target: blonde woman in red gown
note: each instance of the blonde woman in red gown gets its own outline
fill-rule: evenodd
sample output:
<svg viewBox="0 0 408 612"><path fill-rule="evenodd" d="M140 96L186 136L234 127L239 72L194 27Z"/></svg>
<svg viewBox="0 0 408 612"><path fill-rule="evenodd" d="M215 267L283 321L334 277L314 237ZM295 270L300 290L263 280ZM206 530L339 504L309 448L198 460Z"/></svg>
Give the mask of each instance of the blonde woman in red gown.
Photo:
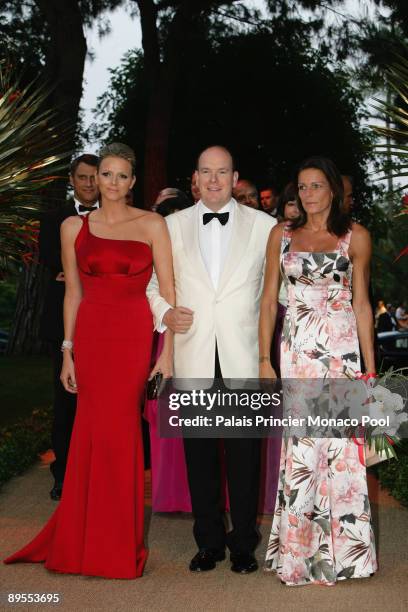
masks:
<svg viewBox="0 0 408 612"><path fill-rule="evenodd" d="M59 506L41 532L24 548L10 557L5 562L44 562L47 569L59 572L113 578L132 579L142 575L147 555L144 543L144 470L140 412L140 402L149 370L153 329L152 317L145 293L154 266L163 296L174 305L174 292L171 247L165 222L158 214L127 206L125 197L135 182L133 151L117 142L101 150L97 179L101 195L101 208L84 217L70 217L61 225L62 253L66 284L64 308L65 346L61 380L68 391L78 394L78 404L62 497ZM172 374L172 337L167 331L163 351L152 372L161 370L166 378Z"/></svg>

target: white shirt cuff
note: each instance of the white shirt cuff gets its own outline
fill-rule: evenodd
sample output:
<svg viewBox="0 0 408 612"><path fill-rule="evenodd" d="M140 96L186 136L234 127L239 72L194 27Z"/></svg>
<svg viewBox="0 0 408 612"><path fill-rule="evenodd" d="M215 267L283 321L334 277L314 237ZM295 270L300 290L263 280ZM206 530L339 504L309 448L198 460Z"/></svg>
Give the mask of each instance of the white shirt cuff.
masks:
<svg viewBox="0 0 408 612"><path fill-rule="evenodd" d="M167 330L167 326L164 324L162 322L166 312L172 308L173 307L168 304L167 305L161 314L161 315L157 321L156 328L156 329L159 333L163 333Z"/></svg>

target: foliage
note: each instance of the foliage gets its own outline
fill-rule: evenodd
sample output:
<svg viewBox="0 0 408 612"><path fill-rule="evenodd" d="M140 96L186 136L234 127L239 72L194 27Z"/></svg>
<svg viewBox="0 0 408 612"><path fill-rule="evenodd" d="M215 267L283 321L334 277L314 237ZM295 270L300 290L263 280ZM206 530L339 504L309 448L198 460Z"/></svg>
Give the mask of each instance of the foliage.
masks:
<svg viewBox="0 0 408 612"><path fill-rule="evenodd" d="M399 26L403 29L405 36L408 36L408 5L406 0L374 0L375 4L379 5L383 5L389 8L391 12L389 21Z"/></svg>
<svg viewBox="0 0 408 612"><path fill-rule="evenodd" d="M44 21L37 3L33 0L2 0L0 11L0 58L5 56L18 72L24 72L24 81L29 82L43 69L45 62L46 49L49 42L48 32L44 26Z"/></svg>
<svg viewBox="0 0 408 612"><path fill-rule="evenodd" d="M50 446L50 442L52 418L51 412L47 410L34 410L31 416L8 427L0 430L0 487L12 477L20 474L30 466L35 460L40 452L47 450Z"/></svg>
<svg viewBox="0 0 408 612"><path fill-rule="evenodd" d="M408 174L408 46L406 46L404 56L399 56L385 71L388 86L393 92L395 101L387 98L386 102L376 97L376 109L386 118L386 126L372 126L376 133L386 138L385 144L376 145L376 150L384 161L382 166L383 178L394 178L407 180ZM398 226L399 232L394 234L394 242L399 241L400 247L395 259L399 261L399 267L403 266L401 257L408 254L408 247L406 239L407 217L408 208L402 199L402 205L399 213ZM408 182L405 182L395 190L399 192L408 187ZM407 276L405 265L403 274ZM403 237L403 243L401 243L401 237Z"/></svg>
<svg viewBox="0 0 408 612"><path fill-rule="evenodd" d="M15 280L9 280L7 281L0 281L0 330L8 330L11 325L15 309L17 288Z"/></svg>
<svg viewBox="0 0 408 612"><path fill-rule="evenodd" d="M408 177L408 46L405 57L400 56L397 60L386 69L385 73L387 77L388 83L396 95L398 102L392 103L376 98L377 104L373 107L391 120L395 127L372 126L375 132L381 136L391 138L393 141L389 143L377 145L376 150L382 155L391 156L391 167L386 163L384 167L384 178L391 176L394 178L403 178ZM408 187L408 182L401 184L400 190Z"/></svg>
<svg viewBox="0 0 408 612"><path fill-rule="evenodd" d="M43 3L39 0L2 0L0 11L0 32L1 36L0 51L6 50L26 65L27 62L31 67L44 65L47 46L49 42L49 33L44 24L44 16L41 10ZM97 20L98 30L101 36L110 31L109 19L104 18L103 13L116 8L124 4L124 0L78 0L79 9L81 13L84 24L89 27Z"/></svg>
<svg viewBox="0 0 408 612"><path fill-rule="evenodd" d="M408 270L404 258L397 259L406 244L406 237L408 233L408 215L400 216L399 212L402 200L395 194L387 201L383 195L386 205L378 210L385 223L385 231L375 235L375 247L372 262L372 290L376 300L382 299L386 302L397 303L401 300L401 287L408 286Z"/></svg>
<svg viewBox="0 0 408 612"><path fill-rule="evenodd" d="M408 507L408 439L404 439L399 444L397 450L398 460L390 460L382 463L378 466L377 471L381 485L389 490L393 497Z"/></svg>
<svg viewBox="0 0 408 612"><path fill-rule="evenodd" d="M12 76L4 63L0 67L0 246L0 272L6 270L7 262L32 252L38 229L32 219L41 206L41 191L56 178L55 173L67 166L61 161L71 154L63 151L64 139L68 132L66 126L54 126L53 121L54 112L45 107L45 101L49 93L49 89L35 82L21 88L18 79Z"/></svg>
<svg viewBox="0 0 408 612"><path fill-rule="evenodd" d="M48 355L38 355L34 356L0 356L0 380L8 383L0 385L0 428L15 422L20 418L28 417L34 409L41 408L52 404L53 387L52 364Z"/></svg>
<svg viewBox="0 0 408 612"><path fill-rule="evenodd" d="M262 181L269 177L282 186L290 179L294 165L307 155L318 152L333 156L343 172L355 176L360 187L361 200L370 204L365 189L365 165L370 137L359 125L360 96L350 83L346 72L328 69L324 60L311 47L303 33L294 30L289 40L283 27L272 32L266 31L236 35L224 35L214 47L207 31L197 42L191 54L184 59L180 78L178 82L171 128L168 162L170 182L181 184L190 175L198 148L213 142L224 142L233 148L238 159L241 174ZM133 145L141 159L143 150L146 103L144 61L141 51L131 51L125 57L119 70L112 71L111 85L98 102L93 137L107 140L121 138Z"/></svg>
<svg viewBox="0 0 408 612"><path fill-rule="evenodd" d="M408 405L407 400L408 367L394 369L392 368L380 375L370 393L370 407L371 405L375 414L375 409L379 409L382 414L388 413L390 417L390 428L387 427L388 432L380 432L380 427L369 425L364 428L364 438L369 448L379 454L385 453L387 458L398 458L398 445L408 432L408 418L404 408ZM362 405L366 406L367 398Z"/></svg>

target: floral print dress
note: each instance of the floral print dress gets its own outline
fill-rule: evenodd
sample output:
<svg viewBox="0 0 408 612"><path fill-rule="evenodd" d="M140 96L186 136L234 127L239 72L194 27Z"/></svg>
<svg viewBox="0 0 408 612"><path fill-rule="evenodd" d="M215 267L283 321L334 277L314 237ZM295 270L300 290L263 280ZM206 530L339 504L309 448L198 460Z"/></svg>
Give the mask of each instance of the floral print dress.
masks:
<svg viewBox="0 0 408 612"><path fill-rule="evenodd" d="M376 571L377 566L367 488L366 469L359 461L358 447L351 438L316 438L289 436L282 444L278 490L265 566L265 570L275 570L281 580L288 585L301 585L311 583L333 585L338 580L367 577ZM355 317L351 305L352 263L348 255L351 231L339 240L336 251L326 253L290 252L291 230L285 226L282 239L281 256L281 271L288 294L288 306L283 330L281 352L281 370L283 379L354 377L361 367Z"/></svg>

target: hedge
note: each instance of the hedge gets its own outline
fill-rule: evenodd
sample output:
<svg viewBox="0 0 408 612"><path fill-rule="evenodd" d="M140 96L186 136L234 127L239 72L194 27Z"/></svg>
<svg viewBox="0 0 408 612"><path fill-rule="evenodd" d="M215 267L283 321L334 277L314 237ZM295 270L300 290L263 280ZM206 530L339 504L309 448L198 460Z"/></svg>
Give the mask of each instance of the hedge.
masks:
<svg viewBox="0 0 408 612"><path fill-rule="evenodd" d="M392 496L403 504L408 506L408 439L403 439L398 445L396 449L398 460L389 460L382 463L378 466L377 472L381 486L388 489Z"/></svg>
<svg viewBox="0 0 408 612"><path fill-rule="evenodd" d="M47 450L51 444L51 436L52 414L51 409L38 409L33 411L30 417L18 420L16 423L0 430L0 487L11 478L24 472L38 458L38 454Z"/></svg>

